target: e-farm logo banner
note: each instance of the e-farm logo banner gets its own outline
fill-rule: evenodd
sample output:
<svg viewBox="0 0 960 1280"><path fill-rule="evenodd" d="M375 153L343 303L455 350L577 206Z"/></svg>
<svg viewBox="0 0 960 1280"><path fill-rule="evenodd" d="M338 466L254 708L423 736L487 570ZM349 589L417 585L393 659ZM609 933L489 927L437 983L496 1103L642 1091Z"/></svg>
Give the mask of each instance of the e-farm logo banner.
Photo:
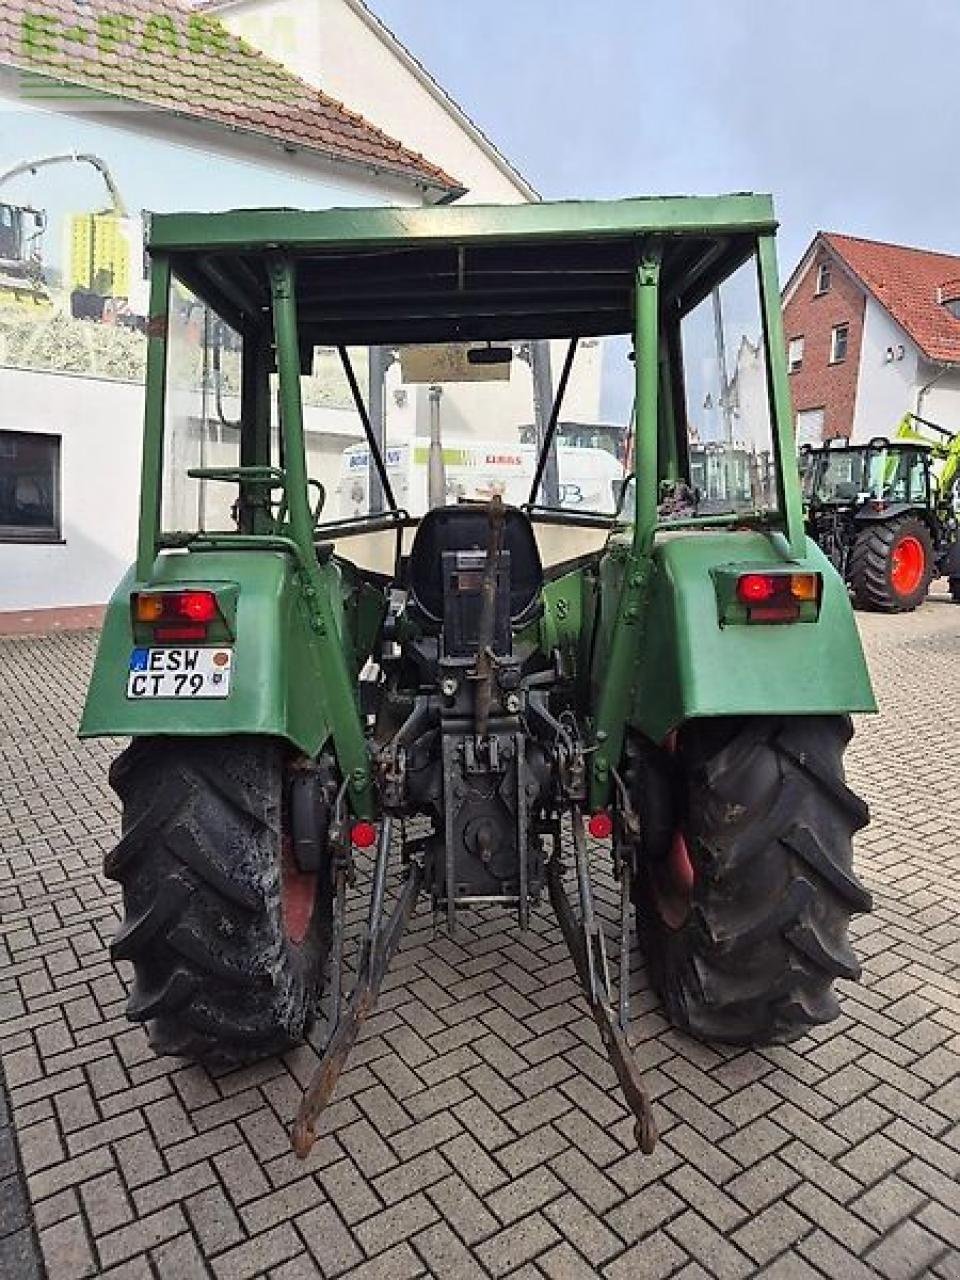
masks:
<svg viewBox="0 0 960 1280"><path fill-rule="evenodd" d="M94 4L77 0L73 15L28 6L22 16L19 35L20 94L23 99L87 102L100 109L135 110L139 99L148 103L161 92L176 92L178 74L194 63L203 75L216 82L215 98L249 105L252 85L256 85L259 104L291 102L297 96L298 82L277 63L296 48L296 23L281 17L252 24L242 37L231 32L217 18L198 13L126 13L99 11Z"/></svg>

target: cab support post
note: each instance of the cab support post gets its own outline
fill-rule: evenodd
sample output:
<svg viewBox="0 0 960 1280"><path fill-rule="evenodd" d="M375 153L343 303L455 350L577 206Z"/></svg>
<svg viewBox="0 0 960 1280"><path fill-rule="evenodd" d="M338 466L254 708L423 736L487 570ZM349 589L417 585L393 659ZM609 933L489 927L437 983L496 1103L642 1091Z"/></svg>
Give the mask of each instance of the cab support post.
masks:
<svg viewBox="0 0 960 1280"><path fill-rule="evenodd" d="M171 277L170 258L165 255L156 255L152 260L148 329L145 416L141 479L141 496L136 573L138 581L147 581L151 576L157 552L157 542L161 516L161 480L163 468L163 447L167 358L169 334L169 301Z"/></svg>
<svg viewBox="0 0 960 1280"><path fill-rule="evenodd" d="M301 362L297 315L295 266L291 258L277 254L269 262L284 451L285 484L291 536L299 551L299 576L302 595L321 658L324 680L322 692L341 769L346 779L354 812L365 818L372 814L370 761L356 699L356 685L348 668L345 649L330 602L338 588L336 567L328 563L321 568L313 545L313 519L309 505L301 385Z"/></svg>
<svg viewBox="0 0 960 1280"><path fill-rule="evenodd" d="M626 722L631 712L635 670L640 654L658 508L658 420L660 369L659 312L660 246L648 248L637 269L635 295L636 420L635 433L636 508L632 544L625 557L623 580L604 680L600 690L595 727L597 750L593 753L590 780L590 803L594 811L604 806L608 796L612 774L621 757Z"/></svg>
<svg viewBox="0 0 960 1280"><path fill-rule="evenodd" d="M770 402L774 419L772 436L780 482L780 496L790 559L798 560L806 556L806 544L789 382L784 361L770 358L770 352L786 350L779 290L775 237L772 232L758 236L758 261L759 283L767 348L767 365Z"/></svg>

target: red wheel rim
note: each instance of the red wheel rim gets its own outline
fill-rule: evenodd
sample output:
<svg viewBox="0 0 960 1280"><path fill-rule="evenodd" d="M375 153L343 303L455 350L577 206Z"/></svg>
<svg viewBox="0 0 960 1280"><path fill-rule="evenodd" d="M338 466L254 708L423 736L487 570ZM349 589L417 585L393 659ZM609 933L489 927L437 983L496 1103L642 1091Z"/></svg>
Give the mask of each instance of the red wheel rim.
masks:
<svg viewBox="0 0 960 1280"><path fill-rule="evenodd" d="M679 929L685 922L690 912L692 894L695 882L695 871L684 834L679 829L675 832L668 856L652 875L651 879L654 897L659 915L666 926L671 929Z"/></svg>
<svg viewBox="0 0 960 1280"><path fill-rule="evenodd" d="M301 945L308 935L315 908L318 877L316 873L302 872L297 866L293 856L292 843L288 836L283 836L281 847L281 910L284 935L294 945Z"/></svg>
<svg viewBox="0 0 960 1280"><path fill-rule="evenodd" d="M695 869L683 831L678 827L675 831L669 852L664 862L652 870L651 881L654 897L659 915L666 926L671 929L679 929L685 922L690 912L692 896L696 877ZM672 732L664 743L665 750L673 756L677 751L677 732Z"/></svg>
<svg viewBox="0 0 960 1280"><path fill-rule="evenodd" d="M926 567L926 558L924 546L916 536L906 535L893 545L891 560L891 583L895 591L902 596L909 596L918 589L922 582Z"/></svg>

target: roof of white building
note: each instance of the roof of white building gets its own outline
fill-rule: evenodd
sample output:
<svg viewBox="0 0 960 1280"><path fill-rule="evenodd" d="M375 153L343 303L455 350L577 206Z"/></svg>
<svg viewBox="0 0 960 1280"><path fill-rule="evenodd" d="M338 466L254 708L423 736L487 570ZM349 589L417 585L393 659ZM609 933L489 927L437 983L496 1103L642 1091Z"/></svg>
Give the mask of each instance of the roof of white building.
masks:
<svg viewBox="0 0 960 1280"><path fill-rule="evenodd" d="M98 96L161 108L181 116L211 122L241 133L270 137L286 145L408 182L442 200L463 195L463 186L443 170L226 29L214 13L201 12L181 0L86 0L81 7L73 0L0 0L0 61L33 78L88 90L85 106ZM33 86L31 97L42 98L42 91Z"/></svg>
<svg viewBox="0 0 960 1280"><path fill-rule="evenodd" d="M410 72L485 154L496 167L510 180L527 200L536 201L541 199L540 194L462 107L434 77L424 65L386 24L361 0L342 0ZM243 4L246 0L194 0L194 7L202 12L227 10Z"/></svg>

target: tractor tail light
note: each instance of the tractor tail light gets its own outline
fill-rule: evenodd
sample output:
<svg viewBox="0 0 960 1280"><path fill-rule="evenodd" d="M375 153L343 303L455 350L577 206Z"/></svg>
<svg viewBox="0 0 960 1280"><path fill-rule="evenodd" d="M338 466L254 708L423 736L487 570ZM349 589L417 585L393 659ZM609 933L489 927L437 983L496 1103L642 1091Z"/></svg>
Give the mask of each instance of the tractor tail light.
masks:
<svg viewBox="0 0 960 1280"><path fill-rule="evenodd" d="M820 596L820 575L813 573L790 574L786 573L748 573L740 576L737 582L737 599L747 606L749 621L763 623L792 622L800 619L802 604L818 604Z"/></svg>
<svg viewBox="0 0 960 1280"><path fill-rule="evenodd" d="M158 642L172 643L186 641L202 641L207 639L208 625L220 616L216 595L208 590L145 592L135 594L132 601L134 619L137 623L149 625L154 629L154 637Z"/></svg>

